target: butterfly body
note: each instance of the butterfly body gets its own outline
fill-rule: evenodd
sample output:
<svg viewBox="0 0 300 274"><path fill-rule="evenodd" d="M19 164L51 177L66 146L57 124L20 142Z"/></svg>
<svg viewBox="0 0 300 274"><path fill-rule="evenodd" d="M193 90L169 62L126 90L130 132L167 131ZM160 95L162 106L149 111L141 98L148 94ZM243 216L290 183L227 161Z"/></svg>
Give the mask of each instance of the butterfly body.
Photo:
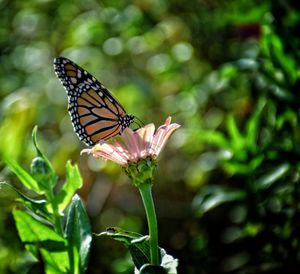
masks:
<svg viewBox="0 0 300 274"><path fill-rule="evenodd" d="M121 134L124 129L130 126L130 124L134 122L134 116L127 114L123 107L101 83L86 71L68 59L63 57L59 57L54 60L54 69L58 78L60 79L67 92L68 98L68 109L74 129L80 140L89 145L94 145L100 141L109 139L118 134Z"/></svg>

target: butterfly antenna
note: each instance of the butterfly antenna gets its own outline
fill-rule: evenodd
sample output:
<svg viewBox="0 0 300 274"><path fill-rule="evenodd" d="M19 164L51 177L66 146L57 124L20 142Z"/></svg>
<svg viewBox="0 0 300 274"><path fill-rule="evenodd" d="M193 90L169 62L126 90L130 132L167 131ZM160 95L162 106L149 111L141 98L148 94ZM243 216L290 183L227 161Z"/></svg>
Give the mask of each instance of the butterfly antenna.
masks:
<svg viewBox="0 0 300 274"><path fill-rule="evenodd" d="M135 121L134 119L135 124L137 124L140 129L142 126L146 126L145 125L139 118L135 116ZM138 121L139 122L136 121L137 119Z"/></svg>

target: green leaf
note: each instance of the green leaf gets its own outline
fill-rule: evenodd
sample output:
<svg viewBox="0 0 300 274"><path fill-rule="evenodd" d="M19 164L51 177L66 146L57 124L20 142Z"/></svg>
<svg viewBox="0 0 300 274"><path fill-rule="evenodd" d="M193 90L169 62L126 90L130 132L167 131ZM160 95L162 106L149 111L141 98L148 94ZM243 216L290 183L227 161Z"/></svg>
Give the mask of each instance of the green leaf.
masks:
<svg viewBox="0 0 300 274"><path fill-rule="evenodd" d="M22 241L27 243L29 242L33 243L37 242L41 243L49 241L56 242L65 245L65 239L59 235L50 227L40 222L25 211L18 210L14 210L13 213L14 217L17 227L18 232Z"/></svg>
<svg viewBox="0 0 300 274"><path fill-rule="evenodd" d="M66 181L63 186L55 198L55 202L58 206L61 213L67 207L76 191L81 187L83 182L80 173L78 166L75 164L74 166L68 161L66 165Z"/></svg>
<svg viewBox="0 0 300 274"><path fill-rule="evenodd" d="M250 147L254 148L256 145L258 136L258 132L260 123L261 114L266 104L266 99L262 97L261 97L259 102L257 103L256 108L254 112L249 120L246 125L246 141L249 147Z"/></svg>
<svg viewBox="0 0 300 274"><path fill-rule="evenodd" d="M123 242L125 246L129 249L133 261L137 269L140 269L143 265L151 263L150 262L150 254L149 243L146 239L149 237L147 236L143 236L137 233L125 231L119 228L109 228L104 232L100 233L99 236L105 235L110 237L118 241L119 241Z"/></svg>
<svg viewBox="0 0 300 274"><path fill-rule="evenodd" d="M290 170L290 166L287 162L276 167L272 168L272 170L265 174L256 181L256 185L258 189L266 189L270 187L270 186L281 178Z"/></svg>
<svg viewBox="0 0 300 274"><path fill-rule="evenodd" d="M58 178L50 162L43 153L42 153L37 144L37 140L36 136L37 132L37 126L35 126L32 132L32 136L33 142L37 152L37 157L33 159L31 166L31 171L32 175L36 180L38 182L41 189L45 190L45 192L52 192L53 187L55 186L58 180Z"/></svg>
<svg viewBox="0 0 300 274"><path fill-rule="evenodd" d="M109 228L104 232L100 233L99 236L108 236L116 240L124 243L124 245L128 248L131 255L136 268L134 273L162 273L175 274L177 273L176 269L178 263L176 259L166 253L164 249L160 248L161 264L160 266L156 266L150 265L150 256L148 236L143 236L137 233L125 231L119 228Z"/></svg>
<svg viewBox="0 0 300 274"><path fill-rule="evenodd" d="M244 139L242 135L240 133L233 115L231 114L230 113L227 119L227 126L228 132L231 138L231 148L235 150L236 151L243 149L244 145Z"/></svg>
<svg viewBox="0 0 300 274"><path fill-rule="evenodd" d="M22 197L20 197L20 194L14 187L5 182L0 182L0 206L6 206L14 202L19 198L22 200Z"/></svg>
<svg viewBox="0 0 300 274"><path fill-rule="evenodd" d="M225 203L239 201L245 199L246 195L245 191L241 191L236 189L227 188L220 186L214 185L210 185L208 186L203 188L201 192L197 195L195 197L193 201L193 206L195 209L198 216L202 216L205 213Z"/></svg>
<svg viewBox="0 0 300 274"><path fill-rule="evenodd" d="M39 194L43 194L45 190L41 190L36 180L25 170L15 161L11 159L6 158L5 161L6 164L9 168L19 179L24 186L29 189L34 191Z"/></svg>
<svg viewBox="0 0 300 274"><path fill-rule="evenodd" d="M24 206L35 214L43 217L46 219L51 219L49 216L46 205L46 200L38 200L32 199L23 194L14 187L7 183L1 181L0 186L0 205L5 205L15 203L20 203L24 205Z"/></svg>
<svg viewBox="0 0 300 274"><path fill-rule="evenodd" d="M88 216L79 196L75 195L72 200L71 204L69 205L68 210L65 231L66 237L68 241L68 249L70 261L70 273L84 273L87 267L92 238L91 233L91 229Z"/></svg>
<svg viewBox="0 0 300 274"><path fill-rule="evenodd" d="M52 274L57 273L67 273L67 269L69 268L69 263L67 249L66 240L55 232L54 232L52 228L42 223L30 215L26 212L18 210L14 210L13 213L19 235L21 239L26 245L27 250L31 252L34 257L38 258L40 253L44 261L45 269L46 273Z"/></svg>
<svg viewBox="0 0 300 274"><path fill-rule="evenodd" d="M209 144L213 144L223 148L225 148L229 147L229 144L226 138L222 132L205 130L195 134L195 138L198 140L205 141L209 143Z"/></svg>
<svg viewBox="0 0 300 274"><path fill-rule="evenodd" d="M67 251L61 252L57 252L53 250L52 251L46 250L48 249L41 248L41 255L43 259L44 263L45 271L46 274L68 274L70 273L69 268L69 263L68 255Z"/></svg>

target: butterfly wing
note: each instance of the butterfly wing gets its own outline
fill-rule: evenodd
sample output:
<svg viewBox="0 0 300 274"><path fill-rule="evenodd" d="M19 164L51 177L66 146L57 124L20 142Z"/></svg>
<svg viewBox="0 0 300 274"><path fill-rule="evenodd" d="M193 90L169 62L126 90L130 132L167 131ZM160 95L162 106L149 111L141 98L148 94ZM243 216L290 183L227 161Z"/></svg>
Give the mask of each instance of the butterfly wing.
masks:
<svg viewBox="0 0 300 274"><path fill-rule="evenodd" d="M94 145L101 140L106 140L120 133L133 122L134 117L126 114L126 112L120 104L102 84L86 71L68 59L63 57L59 57L54 60L54 68L57 76L60 80L67 91L68 99L68 109L74 129L80 140L89 145Z"/></svg>

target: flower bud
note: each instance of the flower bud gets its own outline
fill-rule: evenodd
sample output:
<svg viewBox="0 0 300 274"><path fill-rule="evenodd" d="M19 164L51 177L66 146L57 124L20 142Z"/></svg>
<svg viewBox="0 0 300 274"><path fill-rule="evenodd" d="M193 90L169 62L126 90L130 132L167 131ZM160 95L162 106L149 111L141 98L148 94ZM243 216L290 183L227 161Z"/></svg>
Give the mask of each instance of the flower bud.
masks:
<svg viewBox="0 0 300 274"><path fill-rule="evenodd" d="M35 180L38 182L39 186L42 190L49 191L56 184L57 178L47 161L45 161L42 157L38 156L32 160L31 167L31 173Z"/></svg>

